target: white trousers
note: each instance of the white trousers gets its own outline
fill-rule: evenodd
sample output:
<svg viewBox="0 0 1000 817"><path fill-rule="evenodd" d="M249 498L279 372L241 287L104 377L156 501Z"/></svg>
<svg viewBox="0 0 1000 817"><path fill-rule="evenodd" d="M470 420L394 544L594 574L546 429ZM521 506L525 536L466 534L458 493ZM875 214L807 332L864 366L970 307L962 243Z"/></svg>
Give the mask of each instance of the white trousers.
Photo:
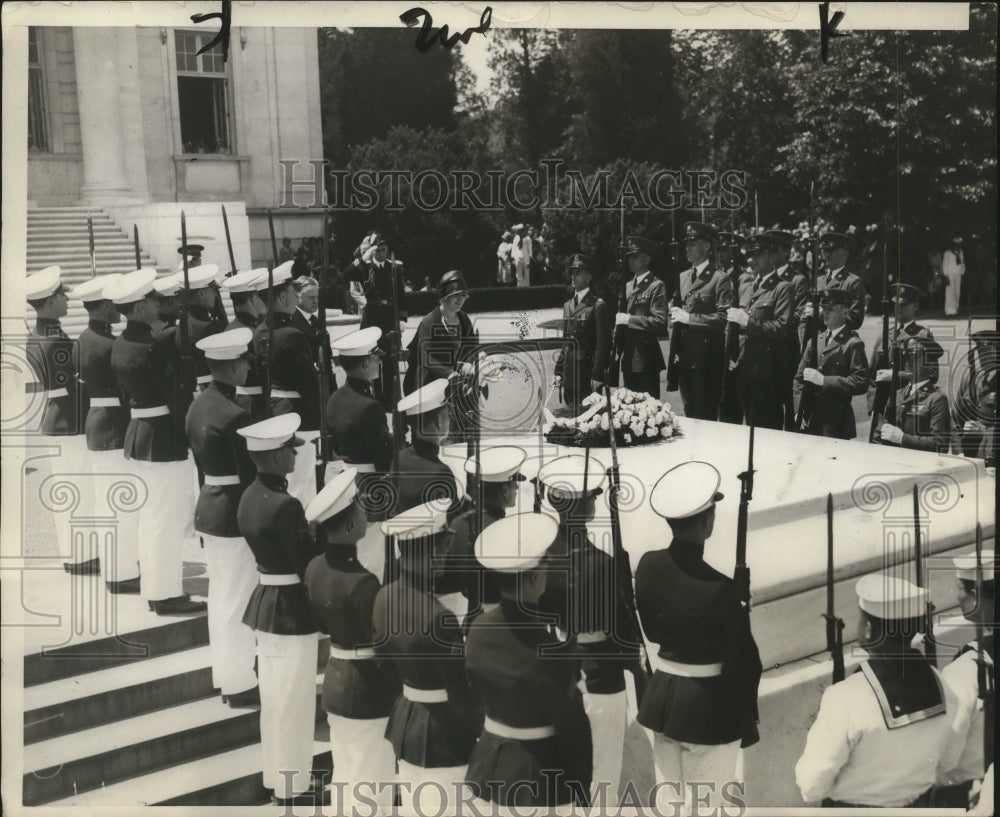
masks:
<svg viewBox="0 0 1000 817"><path fill-rule="evenodd" d="M398 781L405 785L400 785L400 802L404 812L415 811L419 815L449 815L455 813L454 804L460 799L468 766L441 767L427 768L414 765L398 759Z"/></svg>
<svg viewBox="0 0 1000 817"><path fill-rule="evenodd" d="M685 814L694 807L696 799L704 803L707 796L710 809L722 808L728 801L721 795L724 784L740 780L740 741L716 745L705 745L676 741L654 732L653 739L653 749L656 783L656 808L659 813L666 814L674 813L683 799Z"/></svg>
<svg viewBox="0 0 1000 817"><path fill-rule="evenodd" d="M372 808L366 800L375 800L381 809L390 810L393 803L393 785L396 777L395 756L392 745L384 736L389 717L366 719L349 718L328 713L327 718L330 731L330 743L333 762L332 781L335 785L334 792L341 791L340 802L333 800L339 814L352 814L356 808ZM362 781L372 784L373 788L363 787L363 798L356 797L356 788Z"/></svg>
<svg viewBox="0 0 1000 817"><path fill-rule="evenodd" d="M147 491L146 502L139 511L139 542L138 553L142 578L141 593L144 600L164 600L182 595L183 544L192 521L196 498L193 460L189 459L180 461L154 462L131 459L137 476L145 482Z"/></svg>
<svg viewBox="0 0 1000 817"><path fill-rule="evenodd" d="M596 694L585 692L583 696L584 706L590 724L593 741L593 756L592 795L599 791L599 784L606 783L609 802L617 803L622 764L623 747L627 723L627 693L623 689L620 693Z"/></svg>
<svg viewBox="0 0 1000 817"><path fill-rule="evenodd" d="M945 289L945 314L949 316L953 316L958 314L963 275L947 275L948 285Z"/></svg>
<svg viewBox="0 0 1000 817"><path fill-rule="evenodd" d="M529 274L529 267L527 258L517 261L515 265L516 279L516 285L519 287L526 287L530 285Z"/></svg>
<svg viewBox="0 0 1000 817"><path fill-rule="evenodd" d="M100 553L101 569L106 582L119 582L139 577L138 545L139 541L139 512L145 501L145 493L131 461L125 459L121 448L102 451L86 451L86 458L91 477L87 499L90 504L87 511L96 519L108 516L114 529L114 535ZM73 561L84 561L92 556L82 554Z"/></svg>
<svg viewBox="0 0 1000 817"><path fill-rule="evenodd" d="M313 442L319 435L319 431L300 431L295 434L305 440L305 444L296 448L295 465L294 471L287 475L288 485L288 493L298 499L304 507L316 496L315 474L316 456L315 446Z"/></svg>
<svg viewBox="0 0 1000 817"><path fill-rule="evenodd" d="M261 700L260 723L262 752L263 786L274 790L276 797L289 798L310 788L316 711L317 637L315 633L303 635L282 635L256 631L260 696Z"/></svg>
<svg viewBox="0 0 1000 817"><path fill-rule="evenodd" d="M84 435L44 435L39 438L39 444L50 446L58 450L57 454L35 458L31 461L31 466L37 469L39 500L43 509L50 513L55 530L55 540L49 554L53 559L77 561L73 556L73 529L72 518L84 516L88 514L89 466L86 461L86 440Z"/></svg>
<svg viewBox="0 0 1000 817"><path fill-rule="evenodd" d="M207 611L213 686L220 689L223 696L246 691L256 686L258 682L253 668L256 648L254 631L241 621L251 595L258 582L255 558L245 539L241 537L220 537L202 533L209 580Z"/></svg>

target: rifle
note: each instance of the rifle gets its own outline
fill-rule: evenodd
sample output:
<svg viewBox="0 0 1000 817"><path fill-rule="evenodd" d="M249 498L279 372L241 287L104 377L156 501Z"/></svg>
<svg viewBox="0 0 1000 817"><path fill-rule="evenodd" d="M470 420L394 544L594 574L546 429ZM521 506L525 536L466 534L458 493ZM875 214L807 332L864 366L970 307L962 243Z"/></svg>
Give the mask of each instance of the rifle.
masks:
<svg viewBox="0 0 1000 817"><path fill-rule="evenodd" d="M629 646L638 645L641 661L630 661L628 668L633 675L637 704L641 702L652 671L639 622L632 583L632 573L629 554L624 548L621 532L619 497L621 488L620 471L614 425L610 386L605 382L605 394L609 419L608 429L612 463L608 470L609 486L609 506L611 522L615 591L617 603L615 609L625 614L615 616L616 627L613 635L615 642Z"/></svg>
<svg viewBox="0 0 1000 817"><path fill-rule="evenodd" d="M392 252L389 261L390 271L392 276L391 289L393 324L393 330L389 339L390 353L387 363L392 366L393 436L396 450L400 449L405 443L405 431L401 415L395 408L396 403L402 398L402 389L399 372L402 347L401 313L399 302L399 295L400 283L398 277L399 270L396 264L394 252Z"/></svg>
<svg viewBox="0 0 1000 817"><path fill-rule="evenodd" d="M627 286L628 272L626 256L625 217L625 207L623 202L620 207L620 241L618 249L617 268L619 281L618 304L618 312L627 312ZM627 335L627 327L623 325L616 325L613 336L612 353L607 375L616 386L618 386L621 361L624 354L625 343Z"/></svg>
<svg viewBox="0 0 1000 817"><path fill-rule="evenodd" d="M738 475L741 485L737 525L736 562L734 576L738 597L741 603L748 612L750 608L750 572L746 560L748 521L748 506L752 498L754 474L753 461L755 429L753 410L753 401L749 406L748 419L750 431L747 469Z"/></svg>
<svg viewBox="0 0 1000 817"><path fill-rule="evenodd" d="M89 250L91 266L91 276L92 278L96 277L97 272L96 265L96 259L95 242L93 228L92 217L88 214L87 219L89 242Z"/></svg>
<svg viewBox="0 0 1000 817"><path fill-rule="evenodd" d="M133 239L136 269L142 268L138 229L136 223L133 226ZM88 217L88 225L90 225L89 215Z"/></svg>
<svg viewBox="0 0 1000 817"><path fill-rule="evenodd" d="M271 387L272 345L274 327L273 294L274 279L273 274L273 264L268 264L268 284L266 304L265 332L263 337L262 352L259 356L262 398L262 413L266 419L273 415L271 400Z"/></svg>
<svg viewBox="0 0 1000 817"><path fill-rule="evenodd" d="M921 550L921 534L919 516L919 497L918 486L914 484L912 493L914 520L914 550L915 584L919 587L924 587L923 574L923 556ZM933 631L933 624L934 606L928 593L925 616L926 620L924 639L924 650L925 656L931 664L936 666L937 660L936 642Z"/></svg>
<svg viewBox="0 0 1000 817"><path fill-rule="evenodd" d="M835 615L834 598L834 559L833 536L833 500L832 493L828 493L826 510L827 516L827 609L823 616L826 621L826 633L827 649L830 653L833 664L832 682L836 683L845 679L845 669L843 651L843 638L844 620Z"/></svg>
<svg viewBox="0 0 1000 817"><path fill-rule="evenodd" d="M988 770L994 759L995 711L995 697L994 678L989 666L985 643L985 630L983 622L983 609L982 524L977 521L976 530L976 577L975 584L978 610L975 625L977 644L977 672L978 696L983 703L983 744L984 772ZM992 620L988 626L994 627Z"/></svg>
<svg viewBox="0 0 1000 817"><path fill-rule="evenodd" d="M811 292L812 314L808 320L804 335L809 346L809 368L818 369L818 341L820 314L819 296L817 277L818 251L818 238L815 234L816 224L814 209L814 183L810 183L810 203L809 228L811 251ZM817 387L807 381L803 386L798 409L794 420L796 430L802 431L809 421L815 400Z"/></svg>
<svg viewBox="0 0 1000 817"><path fill-rule="evenodd" d="M724 332L723 357L723 367L719 403L718 403L720 419L723 417L727 400L727 394L731 379L730 362L737 358L738 352L739 334L735 331L733 323L727 321ZM736 260L739 250L739 246L735 239L735 232L732 232L733 240L731 246L734 270L738 270ZM738 275L734 287L734 307L739 309L740 303L739 282Z"/></svg>
<svg viewBox="0 0 1000 817"><path fill-rule="evenodd" d="M318 282L318 341L317 354L319 409L319 435L316 439L316 453L315 476L317 492L321 491L325 481L326 465L330 458L330 444L326 416L326 406L329 396L327 341L328 337L326 326L326 321L322 279L329 276L329 243L328 239L329 221L329 210L325 208L323 219L323 274Z"/></svg>
<svg viewBox="0 0 1000 817"><path fill-rule="evenodd" d="M538 392L539 411L538 422L539 450L538 461L538 473L540 473L543 462L544 438L543 426L544 420L544 395L542 387L539 385ZM542 485L540 478L536 475L534 482L533 513L541 513Z"/></svg>
<svg viewBox="0 0 1000 817"><path fill-rule="evenodd" d="M881 347L873 363L871 370L871 377L874 382L878 370L890 367L889 350L889 307L890 303L888 293L887 236L883 237L883 282ZM880 425L889 402L891 387L891 383L875 383L875 393L871 415L871 424L869 432L869 443L875 442L877 429Z"/></svg>
<svg viewBox="0 0 1000 817"><path fill-rule="evenodd" d="M668 352L666 370L666 391L675 393L679 388L679 375L678 370L679 358L682 352L683 325L676 323L670 327ZM671 297L670 307L682 307L679 291L678 244L676 239L675 220L675 212L671 209L671 246L673 271L678 277L678 288Z"/></svg>
<svg viewBox="0 0 1000 817"><path fill-rule="evenodd" d="M272 262L275 267L278 265L278 260L279 256L278 252L273 221L273 214L271 208L268 208L267 213L268 222L271 246L272 248Z"/></svg>
<svg viewBox="0 0 1000 817"><path fill-rule="evenodd" d="M190 290L189 279L189 260L186 253L182 253L183 281L183 292L178 311L178 321L181 352L180 383L185 392L190 395L194 392L196 388L190 344L188 317L188 303ZM187 246L186 218L182 209L181 218L182 246Z"/></svg>

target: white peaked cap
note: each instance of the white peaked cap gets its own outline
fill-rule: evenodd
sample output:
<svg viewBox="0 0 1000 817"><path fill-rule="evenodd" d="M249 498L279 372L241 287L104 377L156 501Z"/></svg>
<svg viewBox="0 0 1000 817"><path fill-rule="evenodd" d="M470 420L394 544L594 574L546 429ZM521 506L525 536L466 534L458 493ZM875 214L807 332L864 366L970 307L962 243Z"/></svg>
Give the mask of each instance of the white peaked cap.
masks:
<svg viewBox="0 0 1000 817"><path fill-rule="evenodd" d="M653 489L650 499L651 506L655 513L666 519L682 519L694 516L706 510L714 503L724 498L723 494L718 491L721 481L721 476L716 468L707 462L692 461L679 464L667 471L657 482Z"/></svg>
<svg viewBox="0 0 1000 817"><path fill-rule="evenodd" d="M480 452L480 478L483 482L496 483L504 483L516 478L523 481L524 477L519 472L521 467L527 458L527 454L524 449L514 446L495 446L484 449ZM466 460L465 467L466 473L476 475L476 457L471 457Z"/></svg>
<svg viewBox="0 0 1000 817"><path fill-rule="evenodd" d="M357 474L357 470L353 468L347 468L336 475L314 498L305 509L305 515L308 522L322 523L344 510L350 505L357 493L355 478Z"/></svg>
<svg viewBox="0 0 1000 817"><path fill-rule="evenodd" d="M119 279L108 286L104 292L104 297L112 301L116 304L125 304L140 301L153 290L157 275L157 271L152 268L144 268L122 275Z"/></svg>
<svg viewBox="0 0 1000 817"><path fill-rule="evenodd" d="M928 591L915 585L907 580L878 573L862 577L857 583L855 588L859 598L859 605L862 610L877 618L885 620L899 620L919 617L925 615Z"/></svg>
<svg viewBox="0 0 1000 817"><path fill-rule="evenodd" d="M287 446L298 446L304 444L304 440L294 435L301 423L301 418L296 412L278 415L248 426L238 429L238 433L246 438L248 451L263 451L272 450Z"/></svg>
<svg viewBox="0 0 1000 817"><path fill-rule="evenodd" d="M218 266L214 264L205 264L189 268L187 278L190 290L203 289L216 282L220 279L221 274ZM184 274L182 270L177 279L183 288L184 284Z"/></svg>
<svg viewBox="0 0 1000 817"><path fill-rule="evenodd" d="M254 292L267 287L267 268L259 268L238 272L224 279L221 285L229 294Z"/></svg>
<svg viewBox="0 0 1000 817"><path fill-rule="evenodd" d="M154 283L154 288L158 295L165 297L170 297L175 295L181 290L180 274L176 273L172 273L157 279Z"/></svg>
<svg viewBox="0 0 1000 817"><path fill-rule="evenodd" d="M553 459L545 463L538 472L537 477L548 489L558 491L566 496L579 498L585 496L584 485L588 496L602 486L607 477L607 467L593 455L572 454Z"/></svg>
<svg viewBox="0 0 1000 817"><path fill-rule="evenodd" d="M27 277L26 282L26 300L37 300L49 297L56 292L61 283L61 268L57 266L49 266Z"/></svg>
<svg viewBox="0 0 1000 817"><path fill-rule="evenodd" d="M477 560L486 568L500 572L513 573L529 570L539 565L547 549L555 541L559 525L550 515L529 513L507 516L485 527L476 540L474 550Z"/></svg>
<svg viewBox="0 0 1000 817"><path fill-rule="evenodd" d="M103 275L96 276L80 284L72 290L69 297L85 302L89 302L105 300L107 297L104 293L107 288L122 277L120 273L112 273Z"/></svg>
<svg viewBox="0 0 1000 817"><path fill-rule="evenodd" d="M272 273L273 285L277 286L293 279L292 268L295 261L287 261L274 268Z"/></svg>
<svg viewBox="0 0 1000 817"><path fill-rule="evenodd" d="M956 566L957 578L974 582L976 579L976 555L973 553L967 555L959 556L953 558L953 564ZM995 558L993 553L984 553L981 555L982 573L982 579L985 583L994 581L994 564Z"/></svg>
<svg viewBox="0 0 1000 817"><path fill-rule="evenodd" d="M234 329L213 334L203 338L196 342L196 347L204 352L205 358L216 360L234 360L248 351L248 346L253 336L253 331L245 327L239 327Z"/></svg>
<svg viewBox="0 0 1000 817"><path fill-rule="evenodd" d="M441 378L432 382L402 398L397 405L398 411L411 415L419 415L440 408L446 404L446 392L448 385L448 380Z"/></svg>
<svg viewBox="0 0 1000 817"><path fill-rule="evenodd" d="M343 357L363 357L379 352L378 343L382 335L381 329L373 326L346 334L331 342L332 354Z"/></svg>
<svg viewBox="0 0 1000 817"><path fill-rule="evenodd" d="M437 499L408 509L381 523L381 530L384 535L395 537L397 541L402 541L430 536L444 531L448 526L447 516L451 503L448 499Z"/></svg>

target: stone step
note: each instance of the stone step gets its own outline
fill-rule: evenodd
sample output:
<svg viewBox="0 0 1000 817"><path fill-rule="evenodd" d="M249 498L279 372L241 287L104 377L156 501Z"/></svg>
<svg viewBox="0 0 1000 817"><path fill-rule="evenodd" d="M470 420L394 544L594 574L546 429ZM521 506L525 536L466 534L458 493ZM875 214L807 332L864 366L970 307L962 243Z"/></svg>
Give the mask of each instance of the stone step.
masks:
<svg viewBox="0 0 1000 817"><path fill-rule="evenodd" d="M89 267L90 261L89 250L83 249L77 252L63 248L45 250L37 250L28 257L29 262L61 265L75 262L84 263ZM131 261L134 265L135 257L134 248L127 244L121 246L104 246L100 248L95 248L95 256L98 260L102 260L117 264L121 264ZM143 257L141 252L139 257Z"/></svg>
<svg viewBox="0 0 1000 817"><path fill-rule="evenodd" d="M73 205L34 206L27 207L27 213L32 214L67 211L65 212L73 212L84 211L82 212L94 211L98 209L93 206L85 204L77 204Z"/></svg>

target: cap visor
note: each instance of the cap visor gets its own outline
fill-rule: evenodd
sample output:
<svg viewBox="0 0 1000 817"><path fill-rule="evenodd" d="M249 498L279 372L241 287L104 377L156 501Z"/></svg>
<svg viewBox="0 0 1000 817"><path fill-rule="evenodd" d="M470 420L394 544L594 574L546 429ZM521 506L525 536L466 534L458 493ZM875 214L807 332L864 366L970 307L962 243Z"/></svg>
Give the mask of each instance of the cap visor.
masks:
<svg viewBox="0 0 1000 817"><path fill-rule="evenodd" d="M713 502L717 502L722 500L723 498L724 500L724 494L720 492L716 492L713 498Z"/></svg>
<svg viewBox="0 0 1000 817"><path fill-rule="evenodd" d="M291 439L284 443L283 447L298 447L304 445L306 441L302 438L298 437L297 435L293 435Z"/></svg>

